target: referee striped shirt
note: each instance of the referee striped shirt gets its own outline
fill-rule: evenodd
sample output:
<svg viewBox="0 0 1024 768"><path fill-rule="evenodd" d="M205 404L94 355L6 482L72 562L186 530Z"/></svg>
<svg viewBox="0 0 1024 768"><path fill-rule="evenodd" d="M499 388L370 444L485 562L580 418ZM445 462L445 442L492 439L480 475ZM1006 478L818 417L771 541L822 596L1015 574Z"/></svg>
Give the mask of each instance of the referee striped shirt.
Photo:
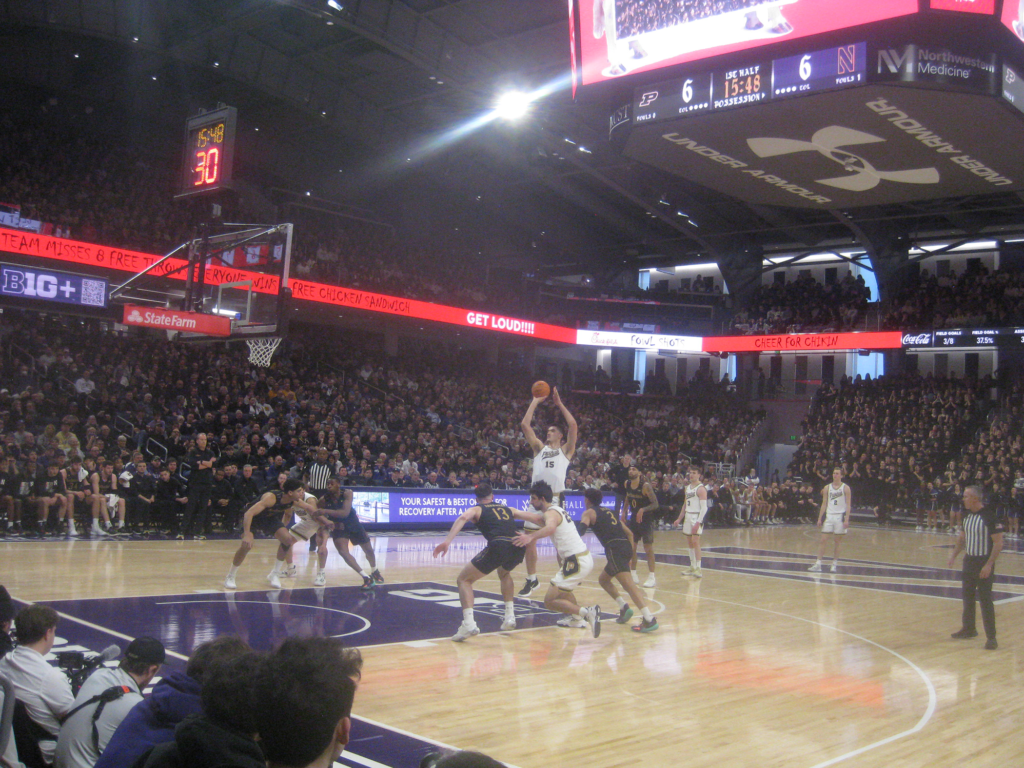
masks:
<svg viewBox="0 0 1024 768"><path fill-rule="evenodd" d="M329 462L322 463L315 461L307 470L308 483L310 488L313 492L321 492L326 491L328 482L334 474L334 470L333 465Z"/></svg>
<svg viewBox="0 0 1024 768"><path fill-rule="evenodd" d="M976 512L967 512L963 520L963 529L965 536L965 554L974 557L988 557L992 550L992 535L1003 533L1004 528L994 512L984 507Z"/></svg>

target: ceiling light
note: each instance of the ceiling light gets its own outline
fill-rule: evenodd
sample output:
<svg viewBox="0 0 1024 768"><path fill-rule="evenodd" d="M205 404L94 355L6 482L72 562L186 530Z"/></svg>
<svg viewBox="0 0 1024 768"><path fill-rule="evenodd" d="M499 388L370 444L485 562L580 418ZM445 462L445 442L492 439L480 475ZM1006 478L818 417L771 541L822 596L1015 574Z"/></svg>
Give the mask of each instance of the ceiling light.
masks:
<svg viewBox="0 0 1024 768"><path fill-rule="evenodd" d="M136 36L132 38L132 42L136 43L139 42L139 38Z"/></svg>
<svg viewBox="0 0 1024 768"><path fill-rule="evenodd" d="M327 6L335 10L340 11L344 10L344 7L335 0L327 0Z"/></svg>
<svg viewBox="0 0 1024 768"><path fill-rule="evenodd" d="M497 102L495 109L498 115L503 118L511 120L515 120L525 116L529 108L531 101L530 96L524 93L516 91L510 91L500 96Z"/></svg>
<svg viewBox="0 0 1024 768"><path fill-rule="evenodd" d="M581 153L589 154L592 154L592 151L583 146L581 146L578 148Z"/></svg>

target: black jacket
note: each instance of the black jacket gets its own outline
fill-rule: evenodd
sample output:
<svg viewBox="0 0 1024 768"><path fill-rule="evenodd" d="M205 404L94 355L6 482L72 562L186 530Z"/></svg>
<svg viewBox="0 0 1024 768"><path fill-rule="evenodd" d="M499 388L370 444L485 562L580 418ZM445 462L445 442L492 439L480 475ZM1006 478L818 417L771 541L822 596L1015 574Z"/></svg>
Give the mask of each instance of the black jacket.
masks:
<svg viewBox="0 0 1024 768"><path fill-rule="evenodd" d="M135 762L133 768L266 768L266 761L259 746L253 738L220 726L203 716L194 716L188 718L177 726L173 742L156 746Z"/></svg>

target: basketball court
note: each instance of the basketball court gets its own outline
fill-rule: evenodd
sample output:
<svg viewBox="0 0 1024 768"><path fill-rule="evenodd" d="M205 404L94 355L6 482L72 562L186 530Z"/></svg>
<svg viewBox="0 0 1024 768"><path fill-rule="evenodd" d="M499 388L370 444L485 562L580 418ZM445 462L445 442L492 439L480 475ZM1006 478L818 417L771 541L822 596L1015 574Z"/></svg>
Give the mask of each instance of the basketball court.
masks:
<svg viewBox="0 0 1024 768"><path fill-rule="evenodd" d="M372 544L387 583L366 594L358 578L331 549L326 589L310 586L315 568L304 547L295 552L300 574L278 592L265 589L275 547L260 539L239 574L237 592L222 588L235 540L0 542L5 584L18 601L46 602L62 613L57 650L80 647L95 651L145 633L160 638L169 650L168 664L181 669L194 646L224 633L238 634L258 649L268 649L287 636L332 635L360 648L366 660L355 709L358 719L342 765L411 768L440 745L479 750L520 768L566 765L745 766L1007 766L1020 759L1018 727L1023 714L1019 628L1024 617L1024 546L1009 540L999 561L995 596L1000 649L983 651L984 639L953 641L960 613L958 572L945 569L954 537L858 527L847 537L838 573L809 574L818 533L810 526L711 530L704 536L703 580L681 576L687 553L681 532L659 532L658 588L647 590L661 630L641 636L614 622L615 605L590 577L577 594L582 602L604 607L601 635L559 627L539 601L517 601L517 630L501 633L502 605L495 576L480 581L476 608L481 634L459 645L448 640L462 620L454 576L484 544L478 535L460 535L444 561L430 556L440 534L374 536ZM555 572L554 550L542 544L540 574ZM596 554L601 548L589 533L585 540Z"/></svg>

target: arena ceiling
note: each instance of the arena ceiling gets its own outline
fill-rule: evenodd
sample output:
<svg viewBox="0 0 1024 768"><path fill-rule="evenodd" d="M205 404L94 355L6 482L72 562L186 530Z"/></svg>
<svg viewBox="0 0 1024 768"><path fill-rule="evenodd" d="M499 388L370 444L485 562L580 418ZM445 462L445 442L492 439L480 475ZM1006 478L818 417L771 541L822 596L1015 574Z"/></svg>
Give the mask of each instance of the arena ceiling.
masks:
<svg viewBox="0 0 1024 768"><path fill-rule="evenodd" d="M475 231L476 236L534 256L530 261L549 274L586 272L609 277L622 270L716 259L760 260L761 253L860 246L871 252L925 237L963 238L1024 231L1024 202L1016 192L833 212L750 205L623 157L608 140L608 119L616 97L585 95L574 104L568 91L567 3L554 0L169 0L5 0L0 3L0 79L9 84L40 86L131 122L133 132L151 132L175 147L186 115L223 101L239 108L240 139L251 169L315 190L314 199L423 207L414 216ZM493 123L466 131L506 88L530 89L553 88L522 124Z"/></svg>

